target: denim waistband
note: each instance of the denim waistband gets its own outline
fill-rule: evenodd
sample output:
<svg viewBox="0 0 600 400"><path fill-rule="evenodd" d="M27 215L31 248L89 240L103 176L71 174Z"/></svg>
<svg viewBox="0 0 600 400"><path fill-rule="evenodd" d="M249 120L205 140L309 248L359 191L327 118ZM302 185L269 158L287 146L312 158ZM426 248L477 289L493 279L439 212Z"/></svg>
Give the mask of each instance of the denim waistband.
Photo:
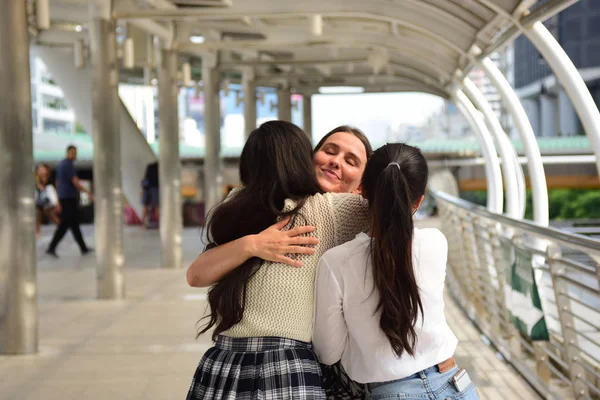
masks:
<svg viewBox="0 0 600 400"><path fill-rule="evenodd" d="M375 388L401 381L415 379L420 378L424 375L426 375L439 372L439 369L437 365L430 367L423 370L415 373L409 376L394 380L389 381L377 382L367 383L366 388L370 391L375 389Z"/></svg>

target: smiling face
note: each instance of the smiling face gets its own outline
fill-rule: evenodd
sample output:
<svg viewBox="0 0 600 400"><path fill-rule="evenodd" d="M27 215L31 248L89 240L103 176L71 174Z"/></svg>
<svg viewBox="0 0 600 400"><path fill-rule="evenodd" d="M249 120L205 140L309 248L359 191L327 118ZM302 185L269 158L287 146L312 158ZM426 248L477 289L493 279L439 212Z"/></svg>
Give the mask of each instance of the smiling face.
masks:
<svg viewBox="0 0 600 400"><path fill-rule="evenodd" d="M314 155L314 162L318 181L322 190L326 192L351 193L360 193L360 184L367 160L367 155L365 146L359 138L350 132L337 132L329 137L317 151Z"/></svg>

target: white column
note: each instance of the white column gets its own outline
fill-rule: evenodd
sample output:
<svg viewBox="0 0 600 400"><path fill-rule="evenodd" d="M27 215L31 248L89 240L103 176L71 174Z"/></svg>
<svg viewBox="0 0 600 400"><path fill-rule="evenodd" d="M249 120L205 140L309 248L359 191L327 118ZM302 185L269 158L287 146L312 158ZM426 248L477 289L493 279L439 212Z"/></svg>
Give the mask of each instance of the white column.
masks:
<svg viewBox="0 0 600 400"><path fill-rule="evenodd" d="M160 201L159 224L162 246L162 267L167 268L179 268L183 267L182 242L182 225L181 176L179 148L178 94L177 81L178 61L176 51L169 49L162 49L158 66L159 131L159 193Z"/></svg>
<svg viewBox="0 0 600 400"><path fill-rule="evenodd" d="M455 103L457 107L470 124L476 136L485 160L485 167L487 186L487 207L489 211L501 214L503 209L503 205L502 176L497 155L494 146L492 138L484 122L481 114L473 105L464 93L460 90L456 90L454 94Z"/></svg>
<svg viewBox="0 0 600 400"><path fill-rule="evenodd" d="M29 42L27 23L26 3L18 0L10 0L3 3L0 15L0 25L2 29L0 36L0 54L2 58L2 66L0 70L0 129L0 181L3 185L0 194L0 236L2 240L2 249L0 253L0 354L26 354L38 352L38 323L36 277L36 252L33 166L33 152Z"/></svg>
<svg viewBox="0 0 600 400"><path fill-rule="evenodd" d="M578 116L591 143L592 148L596 157L596 163L598 171L600 172L600 113L585 83L573 63L564 50L544 25L540 22L536 22L529 28L523 30L527 36L547 62L562 85L569 96Z"/></svg>
<svg viewBox="0 0 600 400"><path fill-rule="evenodd" d="M92 22L90 37L92 76L92 134L94 146L94 218L97 267L97 294L99 299L122 299L125 295L123 266L124 262L123 237L123 212L121 174L121 163L120 152L120 101L118 93L118 69L116 47L116 35L114 22L96 17Z"/></svg>
<svg viewBox="0 0 600 400"><path fill-rule="evenodd" d="M216 66L208 61L203 62L202 78L204 83L205 123L205 153L203 170L204 172L204 193L205 215L223 198L222 186L221 166L220 153L221 144L220 135L220 103L219 95L220 73Z"/></svg>
<svg viewBox="0 0 600 400"><path fill-rule="evenodd" d="M556 119L556 106L555 99L550 95L545 93L540 95L540 137L555 137L557 134L555 121Z"/></svg>
<svg viewBox="0 0 600 400"><path fill-rule="evenodd" d="M309 94L303 94L303 129L307 134L312 141L313 137L312 132L312 96Z"/></svg>
<svg viewBox="0 0 600 400"><path fill-rule="evenodd" d="M503 99L512 117L524 147L525 154L528 160L527 164L532 191L534 222L546 227L549 223L548 198L546 180L541 156L535 135L527 117L526 113L515 92L501 72L489 57L486 57L477 63L484 71Z"/></svg>
<svg viewBox="0 0 600 400"><path fill-rule="evenodd" d="M579 125L577 115L575 110L566 92L562 88L559 93L558 103L559 115L559 131L561 135L566 136L573 136L579 134Z"/></svg>
<svg viewBox="0 0 600 400"><path fill-rule="evenodd" d="M515 169L517 158L517 154L511 142L502 127L496 115L487 101L481 92L469 78L465 78L463 82L465 92L472 101L476 108L482 112L488 125L489 130L496 142L502 163L501 165L506 189L506 211L509 216L519 219L523 217L519 212L524 207L520 207L519 202L519 190L517 181L518 177L517 173Z"/></svg>
<svg viewBox="0 0 600 400"><path fill-rule="evenodd" d="M291 94L289 89L284 87L285 88L279 88L277 92L278 100L277 98L278 119L291 122Z"/></svg>
<svg viewBox="0 0 600 400"><path fill-rule="evenodd" d="M243 73L243 93L244 115L244 127L245 139L247 139L250 133L256 128L257 120L256 86L254 79L255 78L253 70L245 70Z"/></svg>

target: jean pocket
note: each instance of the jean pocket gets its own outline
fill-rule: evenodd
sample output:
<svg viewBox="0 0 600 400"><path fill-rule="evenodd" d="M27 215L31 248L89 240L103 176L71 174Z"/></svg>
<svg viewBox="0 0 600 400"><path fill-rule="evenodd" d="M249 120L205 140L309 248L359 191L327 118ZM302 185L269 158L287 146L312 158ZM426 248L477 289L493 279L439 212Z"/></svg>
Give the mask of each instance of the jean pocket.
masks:
<svg viewBox="0 0 600 400"><path fill-rule="evenodd" d="M479 400L480 398L478 393L473 383L471 383L463 390L458 393L452 384L446 392L442 393L439 397L439 399L448 400ZM451 390L454 393L450 393Z"/></svg>

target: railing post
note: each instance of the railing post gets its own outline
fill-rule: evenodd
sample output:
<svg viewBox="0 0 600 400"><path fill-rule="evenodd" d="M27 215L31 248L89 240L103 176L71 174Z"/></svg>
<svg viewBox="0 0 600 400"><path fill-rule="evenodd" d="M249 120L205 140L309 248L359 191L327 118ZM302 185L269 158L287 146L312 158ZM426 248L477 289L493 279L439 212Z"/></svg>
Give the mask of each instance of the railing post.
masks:
<svg viewBox="0 0 600 400"><path fill-rule="evenodd" d="M587 398L589 395L587 385L581 380L585 375L585 370L582 364L577 335L570 303L567 284L562 278L565 272L565 268L561 262L561 251L559 247L555 245L549 245L546 251L547 255L546 259L549 266L554 290L559 318L567 359L565 360L569 367L569 376L571 380L571 386L574 392L575 398Z"/></svg>
<svg viewBox="0 0 600 400"><path fill-rule="evenodd" d="M541 381L548 386L550 383L552 372L548 364L549 363L548 358L549 357L546 351L546 343L542 342L534 342L534 354L536 366L536 372Z"/></svg>
<svg viewBox="0 0 600 400"><path fill-rule="evenodd" d="M467 240L463 240L466 261L470 279L470 287L472 290L472 305L475 309L470 311L470 317L474 319L480 320L484 319L485 311L478 274L481 269L477 251L477 245L475 235L475 226L476 218L472 216L468 216L463 220L462 224L464 231L463 237ZM473 315L473 310L476 314Z"/></svg>

